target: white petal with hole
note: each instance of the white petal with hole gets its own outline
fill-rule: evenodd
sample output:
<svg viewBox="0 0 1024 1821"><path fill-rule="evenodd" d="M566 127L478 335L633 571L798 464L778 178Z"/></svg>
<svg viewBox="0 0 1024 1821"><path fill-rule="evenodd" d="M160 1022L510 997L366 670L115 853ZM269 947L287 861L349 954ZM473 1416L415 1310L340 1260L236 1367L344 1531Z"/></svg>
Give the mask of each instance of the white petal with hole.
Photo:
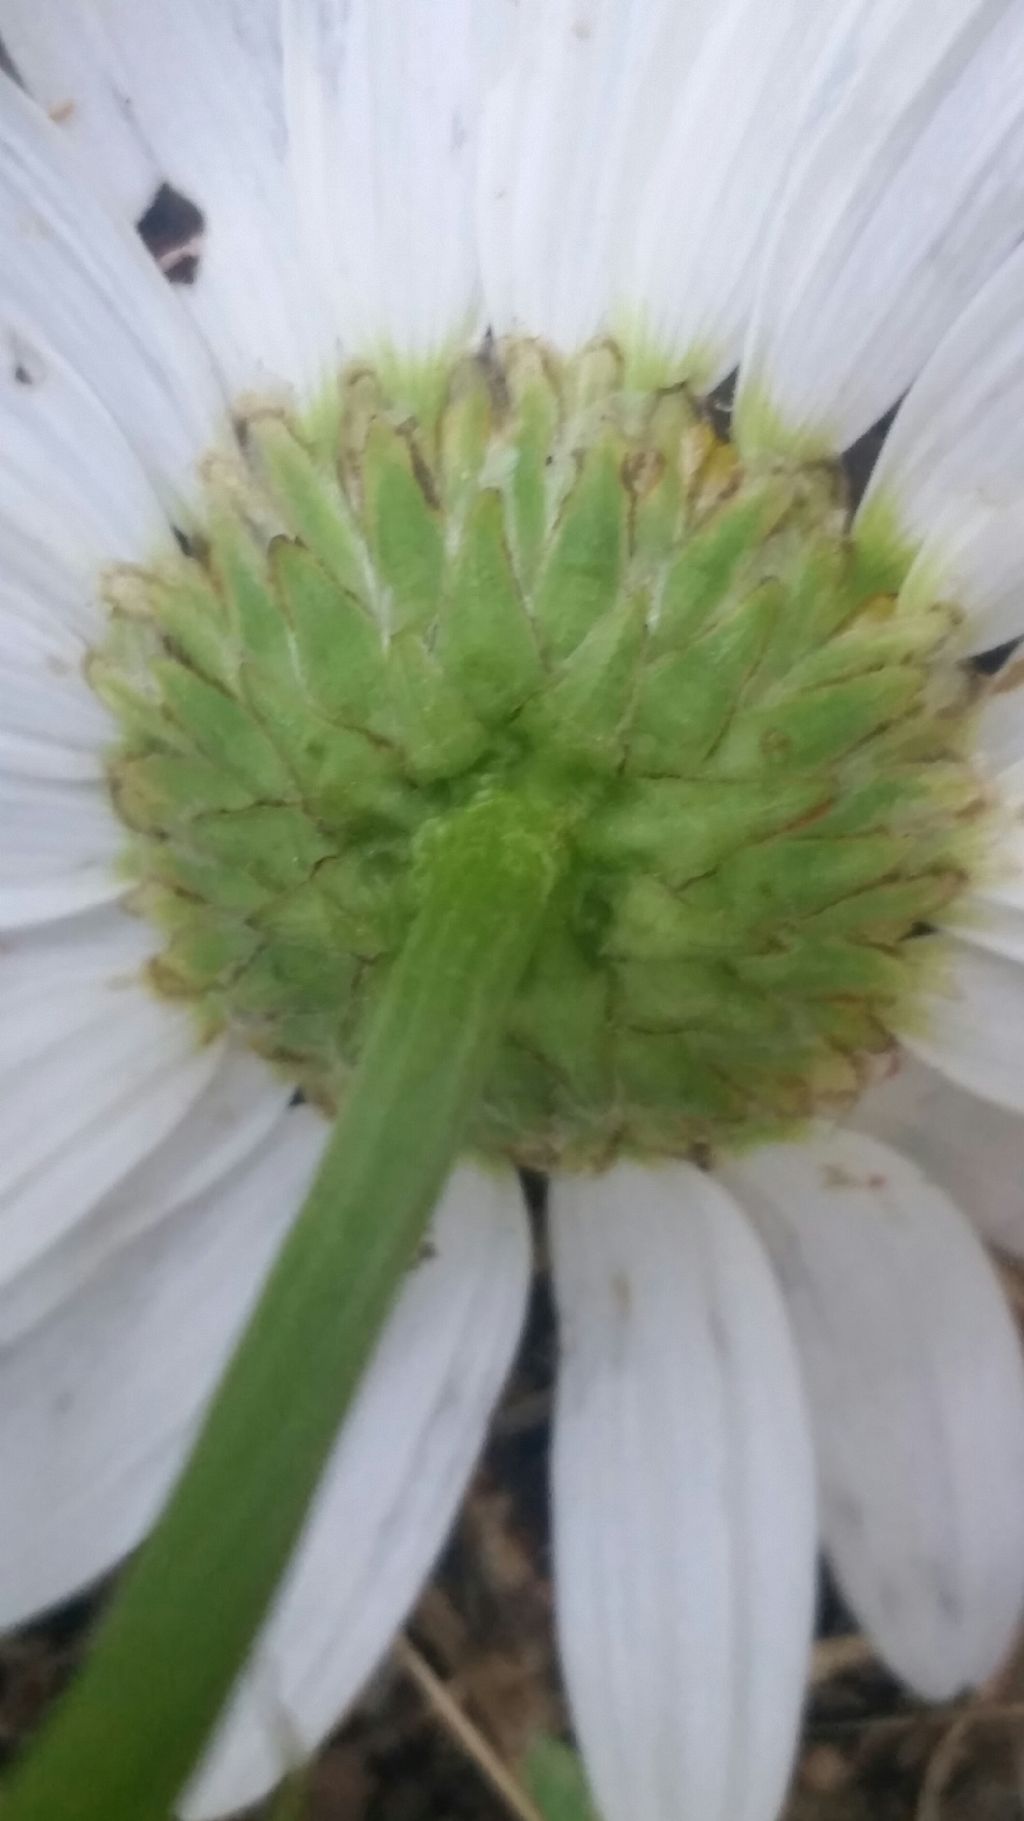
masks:
<svg viewBox="0 0 1024 1821"><path fill-rule="evenodd" d="M796 1741L810 1639L815 1555L813 1468L802 1388L786 1315L767 1260L743 1215L718 1183L688 1165L659 1170L620 1165L601 1177L557 1180L552 1189L555 1279L563 1336L554 1449L556 1587L561 1648L574 1721L605 1821L676 1821L683 1813L708 1821L775 1821Z"/></svg>
<svg viewBox="0 0 1024 1821"><path fill-rule="evenodd" d="M520 41L519 52L495 90L485 116L479 195L479 231L487 319L497 332L539 334L570 351L609 326L614 305L623 301L626 258L649 168L661 150L674 106L684 107L686 77L711 8L707 0L684 6L665 0L623 5L617 0L555 0L535 10Z"/></svg>
<svg viewBox="0 0 1024 1821"><path fill-rule="evenodd" d="M763 1150L729 1172L773 1256L803 1355L817 1442L826 1543L848 1598L891 1667L925 1696L943 1700L991 1675L1010 1647L1024 1604L1024 1365L1013 1319L983 1247L953 1203L904 1158L874 1140L850 1132Z"/></svg>
<svg viewBox="0 0 1024 1821"><path fill-rule="evenodd" d="M516 1178L462 1166L453 1175L435 1215L429 1250L407 1279L328 1467L297 1554L239 1691L181 1811L192 1821L229 1812L257 1800L321 1742L379 1662L410 1609L445 1540L519 1337L529 1284L530 1248L525 1212Z"/></svg>
<svg viewBox="0 0 1024 1821"><path fill-rule="evenodd" d="M0 1347L9 1346L94 1279L141 1234L158 1225L181 1205L211 1194L216 1185L288 1123L289 1084L247 1050L227 1049L202 1093L169 1135L39 1259L0 1288Z"/></svg>
<svg viewBox="0 0 1024 1821"><path fill-rule="evenodd" d="M1024 547L1019 532L1024 506L1024 250L1007 261L946 338L910 392L887 439L861 511L861 524L869 530L874 520L893 521L912 549L920 550L919 573L924 586L935 584L969 611L969 635L974 649L993 647L1024 633Z"/></svg>
<svg viewBox="0 0 1024 1821"><path fill-rule="evenodd" d="M113 813L104 787L91 782L69 783L0 774L0 822L4 831L0 853L0 930L8 930L62 917L121 897L125 887L118 867L124 851L124 832Z"/></svg>
<svg viewBox="0 0 1024 1821"><path fill-rule="evenodd" d="M100 0L70 11L58 0L12 0L4 15L4 36L29 88L50 111L83 167L131 223L164 200L164 221L151 217L156 233L152 250L171 273L177 257L196 261L179 287L179 302L193 315L231 392L287 382L313 383L325 353L317 338L317 301L302 267L287 166L278 0L146 0Z"/></svg>
<svg viewBox="0 0 1024 1821"><path fill-rule="evenodd" d="M634 249L627 262L626 301L645 338L676 367L715 382L736 364L753 301L766 228L794 147L799 145L807 108L836 107L842 87L834 53L825 54L845 11L813 0L778 0L768 8L759 0L733 0L710 13L709 26L694 57L680 35L693 39L692 7L677 7L672 58L639 88L628 143L646 157L622 184L622 200L615 226L620 242L636 220ZM560 198L550 210L557 224Z"/></svg>
<svg viewBox="0 0 1024 1821"><path fill-rule="evenodd" d="M6 384L18 384L18 368L43 375L35 389L41 391L51 365L76 372L113 418L161 498L174 504L190 491L194 462L214 441L221 428L222 399L201 346L165 282L129 225L117 222L81 179L55 124L8 79L0 80L0 235L9 252L0 271L0 337Z"/></svg>
<svg viewBox="0 0 1024 1821"><path fill-rule="evenodd" d="M102 941L75 922L55 928L49 945L32 943L0 953L0 1283L14 1277L59 1242L174 1129L213 1078L222 1055L220 1043L200 1044L192 1011L159 1001L144 983L143 968L156 939L113 908L106 915Z"/></svg>
<svg viewBox="0 0 1024 1821"><path fill-rule="evenodd" d="M184 1457L202 1409L310 1180L326 1131L323 1121L299 1109L280 1132L225 1181L174 1209L174 1216L136 1242L19 1344L0 1352L0 1624L13 1625L74 1593L114 1565L148 1530Z"/></svg>
<svg viewBox="0 0 1024 1821"><path fill-rule="evenodd" d="M296 200L304 242L320 262L320 276L344 350L370 354L387 347L400 356L437 354L479 324L479 288L472 208L477 169L480 113L504 16L514 19L507 0L450 0L442 7L423 7L418 0L357 0L343 8L328 0L284 0L284 31L288 118Z"/></svg>
<svg viewBox="0 0 1024 1821"><path fill-rule="evenodd" d="M890 1144L915 1161L931 1180L949 1193L958 1206L990 1243L1024 1259L1024 1117L971 1097L912 1056L903 1055L892 1075L872 1087L857 1104L852 1123L868 1134Z"/></svg>
<svg viewBox="0 0 1024 1821"><path fill-rule="evenodd" d="M950 935L927 939L936 951L935 982L915 1013L914 1026L899 1033L907 1048L959 1086L982 1099L1012 1111L1024 1112L1024 964Z"/></svg>
<svg viewBox="0 0 1024 1821"><path fill-rule="evenodd" d="M843 98L803 140L773 230L743 365L737 420L741 441L753 449L799 438L810 447L833 451L851 443L896 403L966 304L1017 242L1024 206L1024 17L1014 0L886 0L885 4L858 7L837 69Z"/></svg>

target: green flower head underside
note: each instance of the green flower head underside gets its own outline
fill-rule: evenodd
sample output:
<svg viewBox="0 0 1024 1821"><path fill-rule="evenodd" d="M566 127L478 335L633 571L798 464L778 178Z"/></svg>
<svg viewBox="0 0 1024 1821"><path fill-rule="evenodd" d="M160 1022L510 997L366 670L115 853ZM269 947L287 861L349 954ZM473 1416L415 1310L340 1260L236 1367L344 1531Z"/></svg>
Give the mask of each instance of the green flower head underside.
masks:
<svg viewBox="0 0 1024 1821"><path fill-rule="evenodd" d="M985 804L970 762L971 697L954 607L899 596L905 566L887 542L853 539L839 471L826 465L744 467L683 386L632 390L617 347L601 343L569 363L524 340L403 381L366 367L344 374L331 410L304 424L257 404L239 418L243 458L209 458L202 527L180 558L108 575L109 634L90 662L91 684L115 712L121 736L107 768L138 906L165 938L151 977L159 993L195 1003L205 1032L228 1027L288 1073L311 1101L335 1108L417 904L417 861L433 830L480 793L499 790L557 806L564 864L540 942L509 1016L472 1132L476 1147L539 1167L598 1165L618 1152L699 1156L789 1130L816 1108L849 1101L920 995L923 945L906 940L963 889Z"/></svg>

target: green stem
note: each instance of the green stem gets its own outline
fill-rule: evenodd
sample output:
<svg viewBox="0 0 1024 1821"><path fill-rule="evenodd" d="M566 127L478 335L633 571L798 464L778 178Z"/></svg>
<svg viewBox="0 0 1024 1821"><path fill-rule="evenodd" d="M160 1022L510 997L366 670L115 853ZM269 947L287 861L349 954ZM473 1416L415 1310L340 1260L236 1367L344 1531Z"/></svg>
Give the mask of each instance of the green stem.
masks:
<svg viewBox="0 0 1024 1821"><path fill-rule="evenodd" d="M318 1175L229 1367L181 1480L147 1545L128 1574L86 1667L34 1750L4 1788L3 1821L164 1821L198 1760L288 1561L324 1463L446 1177L500 1034L505 1012L531 953L557 868L557 837L547 811L493 795L476 802L436 832L421 857L419 913L389 983Z"/></svg>

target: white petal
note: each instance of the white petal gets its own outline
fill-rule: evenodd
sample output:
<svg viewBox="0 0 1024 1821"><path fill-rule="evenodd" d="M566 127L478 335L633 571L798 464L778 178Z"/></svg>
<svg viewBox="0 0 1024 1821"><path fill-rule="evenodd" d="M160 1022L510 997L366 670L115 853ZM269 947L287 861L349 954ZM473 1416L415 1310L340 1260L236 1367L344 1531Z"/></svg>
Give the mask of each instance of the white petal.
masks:
<svg viewBox="0 0 1024 1821"><path fill-rule="evenodd" d="M102 785L29 779L0 774L0 824L4 830L0 849L0 931L58 918L120 897L125 887L118 868L124 849L124 831L114 815L106 792Z"/></svg>
<svg viewBox="0 0 1024 1821"><path fill-rule="evenodd" d="M937 925L970 944L986 949L1024 967L1024 762L1016 760L1001 768L995 763L996 777L990 783L992 798L986 834L986 852L980 855L967 890L957 895ZM990 716L982 737L990 759L1004 734Z"/></svg>
<svg viewBox="0 0 1024 1821"><path fill-rule="evenodd" d="M986 950L1024 969L1024 898L1019 882L1015 900L1010 901L1003 895L980 890L970 893L957 902L956 913L944 926L964 941Z"/></svg>
<svg viewBox="0 0 1024 1821"><path fill-rule="evenodd" d="M77 175L73 157L61 141L58 128L8 79L0 81L0 237L10 252L0 271L0 333L5 385L19 385L19 369L30 375L25 391L42 390L52 369L66 365L91 389L139 456L149 480L164 499L176 504L198 456L213 444L220 425L222 402L203 352L169 288L130 227L113 219ZM96 459L82 448L79 463Z"/></svg>
<svg viewBox="0 0 1024 1821"><path fill-rule="evenodd" d="M1024 1259L1024 1119L966 1094L911 1056L902 1056L895 1073L870 1090L857 1105L852 1123L872 1136L892 1144L915 1161L929 1178L945 1189L990 1243Z"/></svg>
<svg viewBox="0 0 1024 1821"><path fill-rule="evenodd" d="M79 1222L24 1271L0 1288L0 1347L9 1345L75 1294L128 1245L187 1201L209 1196L214 1187L286 1123L291 1087L248 1051L228 1049L202 1093L169 1135Z"/></svg>
<svg viewBox="0 0 1024 1821"><path fill-rule="evenodd" d="M735 365L751 309L766 226L794 145L799 143L808 99L818 108L837 103L839 86L833 51L824 65L821 53L836 33L836 9L814 0L732 0L712 15L713 22L694 59L676 42L674 65L662 60L660 77L640 85L637 112L660 130L650 161L650 179L642 185L635 248L628 270L627 299L645 337L678 367L716 381ZM623 183L625 202L614 225L621 236L636 209L635 186ZM675 7L677 31L693 32L692 16L706 13L702 7Z"/></svg>
<svg viewBox="0 0 1024 1821"><path fill-rule="evenodd" d="M15 725L0 728L0 768L25 779L94 780L102 770L98 747L61 738L57 731L64 702L59 691L36 693L30 682L21 693L20 702L25 719L37 712L41 722L52 708L52 717L39 732L25 732ZM5 680L0 674L0 714L4 712ZM16 687L17 678L11 682L11 691ZM76 705L73 701L70 720Z"/></svg>
<svg viewBox="0 0 1024 1821"><path fill-rule="evenodd" d="M96 781L102 776L104 753L114 737L111 717L85 681L82 668L86 653L84 645L77 648L22 620L13 622L0 590L0 773L14 773L21 777L64 781Z"/></svg>
<svg viewBox="0 0 1024 1821"><path fill-rule="evenodd" d="M876 517L893 520L912 549L920 549L919 565L924 586L937 584L970 613L969 635L975 649L995 646L1024 632L1024 542L1019 534L1024 501L1024 252L1018 252L1002 266L943 342L902 405L883 450L861 512L861 524L868 531Z"/></svg>
<svg viewBox="0 0 1024 1821"><path fill-rule="evenodd" d="M477 163L480 108L495 46L496 16L509 11L506 0L446 0L446 5L424 7L419 0L355 0L344 8L329 0L284 0L284 33L288 114L295 192L305 244L320 256L322 280L344 346L373 353L383 346L402 356L436 354L469 330L477 317L478 283L472 208Z"/></svg>
<svg viewBox="0 0 1024 1821"><path fill-rule="evenodd" d="M158 940L151 925L115 907L97 907L57 926L35 925L5 935L0 950L0 1013L26 1002L39 988L41 974L55 985L63 979L73 984L140 973L158 949ZM0 1040L4 1027L0 1018Z"/></svg>
<svg viewBox="0 0 1024 1821"><path fill-rule="evenodd" d="M296 1109L286 1128L228 1179L187 1205L119 1256L111 1266L19 1344L0 1352L0 1624L14 1624L85 1586L136 1544L152 1522L188 1447L199 1415L308 1183L327 1129L312 1114Z"/></svg>
<svg viewBox="0 0 1024 1821"><path fill-rule="evenodd" d="M234 1810L258 1799L320 1743L361 1688L391 1643L439 1553L469 1475L519 1336L529 1283L529 1236L516 1179L465 1167L456 1171L435 1215L429 1256L414 1268L400 1296L328 1467L295 1559L239 1690L181 1811L192 1821Z"/></svg>
<svg viewBox="0 0 1024 1821"><path fill-rule="evenodd" d="M206 226L193 242L198 265L193 280L179 287L179 301L195 318L231 393L279 381L313 382L324 351L311 333L318 305L301 266L287 167L278 0L146 0L100 0L70 11L58 0L11 0L4 13L4 38L29 88L50 111L90 177L104 188L127 221L139 220L165 184L198 208Z"/></svg>
<svg viewBox="0 0 1024 1821"><path fill-rule="evenodd" d="M990 835L990 849L983 869L978 868L970 890L954 900L947 926L964 939L1024 965L1024 703L1019 682L1019 666L1015 663L1005 668L993 691L984 700L978 721L977 742L979 756L992 775L992 785L998 804Z"/></svg>
<svg viewBox="0 0 1024 1821"><path fill-rule="evenodd" d="M58 672L79 671L89 650L88 637L96 628L96 606L89 589L83 589L61 565L59 557L49 566L49 576L34 574L31 558L24 568L11 544L17 541L10 526L4 526L5 574L0 584L0 653L5 664L27 664L41 658ZM23 536L20 543L27 549L29 540Z"/></svg>
<svg viewBox="0 0 1024 1821"><path fill-rule="evenodd" d="M1009 665L982 702L977 725L977 742L979 750L989 767L999 776L1001 785L1017 806L1024 806L1024 691L1017 680L1019 673L1016 665Z"/></svg>
<svg viewBox="0 0 1024 1821"><path fill-rule="evenodd" d="M614 303L622 298L624 261L649 164L660 152L674 103L682 109L685 78L711 5L705 0L681 7L672 0L622 5L619 0L554 0L534 13L515 58L489 104L485 118L479 199L480 242L488 320L497 332L537 333L570 350L608 327Z"/></svg>
<svg viewBox="0 0 1024 1821"><path fill-rule="evenodd" d="M748 449L798 438L810 449L838 450L853 441L894 404L977 289L1016 243L1024 206L1024 18L1014 0L887 0L856 8L843 59L835 68L843 88L839 106L828 106L819 130L805 134L771 240L743 367L736 424Z"/></svg>
<svg viewBox="0 0 1024 1821"><path fill-rule="evenodd" d="M621 1165L600 1178L559 1180L553 1187L554 1264L563 1338L554 1451L556 1585L562 1653L573 1714L598 1803L607 1821L773 1821L782 1800L798 1726L811 1628L815 1547L813 1467L799 1374L786 1318L767 1260L733 1201L714 1181L689 1166L660 1171Z"/></svg>
<svg viewBox="0 0 1024 1821"><path fill-rule="evenodd" d="M732 1172L772 1254L803 1353L819 1458L826 1542L847 1595L891 1666L924 1695L942 1700L990 1675L1010 1647L1024 1600L1024 1364L1012 1318L984 1250L952 1202L895 1152L869 1138L842 1133L756 1153Z"/></svg>
<svg viewBox="0 0 1024 1821"><path fill-rule="evenodd" d="M11 950L0 958L0 1279L12 1278L60 1240L176 1126L212 1078L221 1056L219 1043L202 1045L191 1012L160 1001L144 984L137 929L128 918L111 909L107 916L113 932L107 954L74 924L54 933L51 946Z"/></svg>
<svg viewBox="0 0 1024 1821"><path fill-rule="evenodd" d="M981 884L966 899L969 904L982 904L987 908L1018 912L1024 911L1024 804L1021 795L1024 785L1023 768L1015 767L1002 775L1001 784L1010 786L1006 794L1006 820L994 829L989 853ZM985 930L975 930L972 938L996 947ZM1016 953L1016 947L1005 952Z"/></svg>
<svg viewBox="0 0 1024 1821"><path fill-rule="evenodd" d="M4 477L0 500L0 541L4 550L4 575L0 590L0 765L24 777L76 779L98 778L111 722L85 681L83 667L90 645L101 636L105 621L99 597L101 574L112 563L154 558L172 543L169 525L143 470L112 417L54 349L20 339L0 362L0 430L4 453Z"/></svg>
<svg viewBox="0 0 1024 1821"><path fill-rule="evenodd" d="M1014 960L945 934L930 940L939 953L938 978L916 1017L914 1027L899 1032L907 1048L970 1093L1012 1111L1024 1112L1024 967Z"/></svg>
<svg viewBox="0 0 1024 1821"><path fill-rule="evenodd" d="M151 485L109 414L57 354L37 337L33 344L33 382L25 385L15 376L29 356L22 338L13 372L7 364L0 364L0 421L4 442L4 482L0 506L0 532L5 552L5 582L12 616L61 623L84 638L95 639L103 624L98 592L102 570L115 563L156 557L170 544L170 531ZM38 602L34 616L24 597Z"/></svg>
<svg viewBox="0 0 1024 1821"><path fill-rule="evenodd" d="M46 0L33 7L16 0L5 0L3 23L4 49L21 83L60 129L61 138L73 149L90 184L110 201L116 211L134 222L150 200L157 183L156 167L129 107L118 108L115 86L97 54L102 43L101 0L90 0L90 5L63 10Z"/></svg>

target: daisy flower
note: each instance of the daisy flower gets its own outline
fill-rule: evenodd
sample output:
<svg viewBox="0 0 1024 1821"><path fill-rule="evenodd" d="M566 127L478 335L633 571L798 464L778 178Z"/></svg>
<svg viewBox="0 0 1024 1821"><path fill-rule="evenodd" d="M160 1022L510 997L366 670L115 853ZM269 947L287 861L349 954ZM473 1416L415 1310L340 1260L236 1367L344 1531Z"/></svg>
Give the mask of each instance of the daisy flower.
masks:
<svg viewBox="0 0 1024 1821"><path fill-rule="evenodd" d="M309 1183L411 919L416 863L434 826L493 793L554 806L560 871L466 1141L320 1485L299 1549L181 1812L196 1821L254 1802L329 1732L389 1647L443 1543L517 1343L532 1266L516 1165L544 1170L562 1344L552 1465L558 1627L572 1718L605 1821L771 1821L784 1798L805 1681L819 1540L882 1657L917 1691L942 1700L991 1674L1010 1644L1024 1598L1024 1375L1015 1331L981 1238L1024 1244L1024 711L1011 647L1024 631L1024 11L1014 0L229 0L4 0L0 127L0 526L0 1000L0 1619L14 1626L96 1579L139 1543L159 1510Z"/></svg>

